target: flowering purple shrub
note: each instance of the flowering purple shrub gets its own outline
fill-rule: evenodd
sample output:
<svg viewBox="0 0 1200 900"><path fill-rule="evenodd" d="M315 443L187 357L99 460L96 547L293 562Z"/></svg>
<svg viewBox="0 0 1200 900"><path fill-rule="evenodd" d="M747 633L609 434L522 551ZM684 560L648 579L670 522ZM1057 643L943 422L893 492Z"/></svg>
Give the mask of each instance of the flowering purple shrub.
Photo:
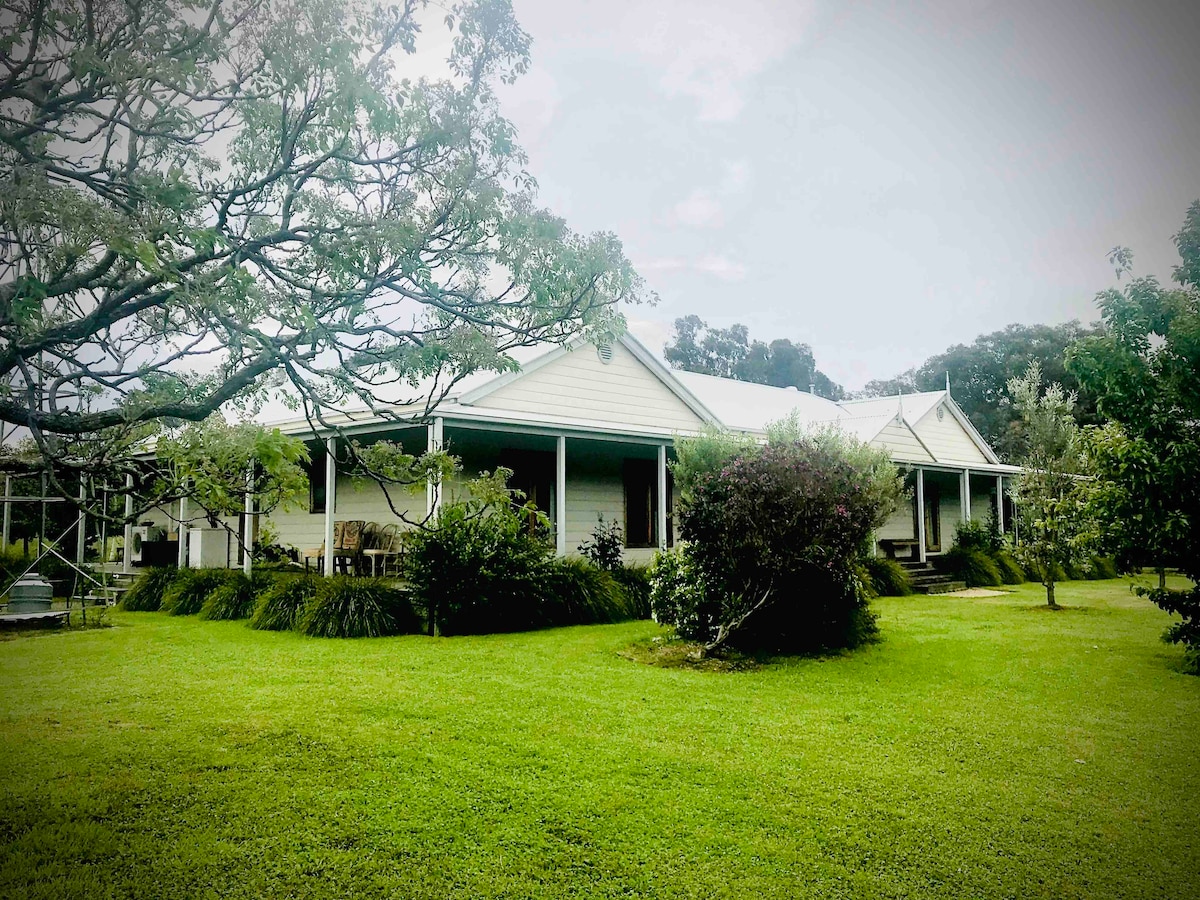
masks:
<svg viewBox="0 0 1200 900"><path fill-rule="evenodd" d="M872 530L893 510L902 492L894 467L880 454L839 435L823 434L793 435L763 447L744 448L709 471L693 472L678 513L694 584L673 616L670 602L659 596L654 609L660 620L675 624L681 636L715 647L727 643L740 649L797 652L858 646L878 632L856 566ZM697 604L697 587L704 599Z"/></svg>

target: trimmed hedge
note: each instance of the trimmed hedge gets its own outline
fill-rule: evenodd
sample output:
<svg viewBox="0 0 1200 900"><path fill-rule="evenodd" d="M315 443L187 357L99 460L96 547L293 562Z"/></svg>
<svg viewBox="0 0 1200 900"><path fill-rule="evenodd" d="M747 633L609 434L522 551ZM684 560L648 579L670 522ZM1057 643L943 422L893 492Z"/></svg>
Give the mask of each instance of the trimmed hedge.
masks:
<svg viewBox="0 0 1200 900"><path fill-rule="evenodd" d="M300 574L280 574L273 578L266 589L258 596L249 624L252 629L282 631L295 629L302 614L318 591L321 578Z"/></svg>
<svg viewBox="0 0 1200 900"><path fill-rule="evenodd" d="M120 608L127 611L154 612L159 611L162 606L164 596L174 583L178 574L179 570L173 567L153 567L145 570L133 583L120 601Z"/></svg>
<svg viewBox="0 0 1200 900"><path fill-rule="evenodd" d="M391 580L343 576L337 576L323 581L299 618L297 629L303 633L315 637L378 637L406 633L417 633L420 623L405 592L395 587Z"/></svg>

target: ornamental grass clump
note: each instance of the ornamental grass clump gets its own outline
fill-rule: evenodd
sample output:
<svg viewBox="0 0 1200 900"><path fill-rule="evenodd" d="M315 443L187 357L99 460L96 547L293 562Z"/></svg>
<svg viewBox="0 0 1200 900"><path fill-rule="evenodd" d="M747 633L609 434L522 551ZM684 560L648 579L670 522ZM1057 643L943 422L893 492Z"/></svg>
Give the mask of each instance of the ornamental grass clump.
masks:
<svg viewBox="0 0 1200 900"><path fill-rule="evenodd" d="M199 613L199 618L213 620L238 620L250 618L254 610L257 595L267 588L272 579L271 573L254 572L250 578L239 572L232 572L225 580L209 594Z"/></svg>
<svg viewBox="0 0 1200 900"><path fill-rule="evenodd" d="M277 576L258 597L249 624L251 628L262 630L283 631L295 629L302 614L316 594L321 580L309 575L295 574Z"/></svg>
<svg viewBox="0 0 1200 900"><path fill-rule="evenodd" d="M541 581L548 624L559 625L598 624L613 623L638 618L638 608L611 572L603 570L587 559L575 557L548 560Z"/></svg>
<svg viewBox="0 0 1200 900"><path fill-rule="evenodd" d="M894 559L883 557L868 557L863 562L864 585L876 596L906 596L912 593L911 579L901 564Z"/></svg>
<svg viewBox="0 0 1200 900"><path fill-rule="evenodd" d="M155 612L161 608L164 596L175 581L180 570L173 567L153 567L145 570L133 583L120 602L120 608L127 611Z"/></svg>
<svg viewBox="0 0 1200 900"><path fill-rule="evenodd" d="M705 653L727 645L745 651L804 652L853 647L872 639L878 631L859 572L862 546L898 505L904 486L886 455L836 431L803 432L793 420L771 428L766 447L729 444L731 453L708 455L717 462L710 468L690 466L682 485L679 521L686 542L676 553L658 560L652 602L657 620L673 625L682 637L704 643Z"/></svg>
<svg viewBox="0 0 1200 900"><path fill-rule="evenodd" d="M417 632L419 623L406 594L389 579L339 576L323 580L316 593L299 617L298 630L305 634L316 637L344 638L375 637Z"/></svg>
<svg viewBox="0 0 1200 900"><path fill-rule="evenodd" d="M172 615L191 615L199 613L211 593L226 582L233 573L225 569L181 569L162 597L161 609Z"/></svg>

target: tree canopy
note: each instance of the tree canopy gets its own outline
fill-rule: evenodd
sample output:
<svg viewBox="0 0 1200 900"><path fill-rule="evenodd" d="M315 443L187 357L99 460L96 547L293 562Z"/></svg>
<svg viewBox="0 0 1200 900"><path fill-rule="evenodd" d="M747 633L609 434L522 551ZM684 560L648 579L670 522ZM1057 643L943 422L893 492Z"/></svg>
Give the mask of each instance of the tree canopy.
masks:
<svg viewBox="0 0 1200 900"><path fill-rule="evenodd" d="M955 345L894 378L868 382L863 392L863 396L882 396L943 389L949 372L953 397L980 433L1002 458L1012 460L1019 456L1022 442L1023 420L1013 405L1007 391L1009 380L1023 376L1031 363L1037 363L1043 378L1077 397L1072 414L1081 426L1101 422L1096 406L1096 396L1065 368L1064 359L1067 348L1080 339L1098 332L1073 321L1062 325L1010 325L1003 330L979 336L970 344Z"/></svg>
<svg viewBox="0 0 1200 900"><path fill-rule="evenodd" d="M664 355L669 364L677 369L779 387L795 387L831 399L841 399L845 393L841 387L817 369L812 349L808 344L797 344L788 339L777 339L768 344L758 340L750 341L747 327L738 323L724 329L712 328L695 314L675 319L673 341L664 347Z"/></svg>
<svg viewBox="0 0 1200 900"><path fill-rule="evenodd" d="M1113 422L1088 434L1089 460L1097 483L1089 503L1099 523L1098 534L1103 548L1115 554L1123 567L1176 564L1196 583L1200 583L1200 200L1192 203L1175 241L1182 262L1173 271L1177 287L1165 287L1153 276L1132 277L1123 285L1101 292L1096 298L1108 330L1076 343L1068 355L1067 367L1097 395L1099 410ZM1162 583L1151 599L1183 617L1169 635L1188 646L1191 665L1200 672L1200 590L1171 592ZM1119 280L1131 273L1132 253L1119 247L1112 254Z"/></svg>
<svg viewBox="0 0 1200 900"><path fill-rule="evenodd" d="M443 17L454 38L444 78L404 78L403 64L421 37L423 0L390 5L332 0L4 0L0 70L0 421L27 430L45 459L95 472L109 471L148 430L179 421L199 421L235 403L248 410L272 396L320 423L328 410L357 404L384 416L404 401L431 408L456 380L475 370L511 368L506 350L542 341L561 341L585 328L605 333L623 327L614 304L642 297L643 287L613 234L579 235L535 203L535 188L511 126L499 112L493 85L513 80L528 68L529 37L517 25L508 0L464 0Z"/></svg>

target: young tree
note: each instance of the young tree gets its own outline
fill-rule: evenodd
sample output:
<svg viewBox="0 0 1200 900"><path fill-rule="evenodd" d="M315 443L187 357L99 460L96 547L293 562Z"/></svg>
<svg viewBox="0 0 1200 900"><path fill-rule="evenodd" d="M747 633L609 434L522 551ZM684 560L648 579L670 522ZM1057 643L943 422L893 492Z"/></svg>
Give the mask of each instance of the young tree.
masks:
<svg viewBox="0 0 1200 900"><path fill-rule="evenodd" d="M579 236L534 203L534 185L510 125L500 114L492 85L517 78L528 66L529 39L513 18L509 0L462 0L444 16L454 38L443 79L403 77L402 66L420 36L423 0L384 4L353 0L3 0L0 16L0 422L20 427L35 441L54 483L63 470L113 472L127 463L129 444L164 423L198 421L233 403L246 410L274 395L320 423L328 410L355 403L383 416L405 401L431 408L458 379L473 371L511 368L507 350L545 340L562 341L584 329L606 332L622 327L614 304L641 297L642 285L612 234Z"/></svg>
<svg viewBox="0 0 1200 900"><path fill-rule="evenodd" d="M1114 422L1088 436L1089 460L1097 484L1090 502L1102 541L1125 570L1151 564L1160 570L1159 587L1148 594L1156 604L1182 617L1167 636L1187 647L1189 666L1200 673L1200 589L1168 591L1162 567L1175 563L1196 584L1200 584L1200 201L1192 203L1175 241L1182 261L1173 274L1178 287L1166 288L1153 277L1132 277L1126 284L1102 292L1097 299L1108 331L1080 342L1071 349L1067 366L1098 395L1100 410ZM1120 247L1112 253L1119 280L1131 271L1132 255Z"/></svg>
<svg viewBox="0 0 1200 900"><path fill-rule="evenodd" d="M1022 474L1015 479L1014 494L1020 512L1022 543L1017 549L1024 562L1034 568L1046 589L1047 605L1053 609L1059 608L1055 598L1055 586L1061 571L1079 552L1082 523L1080 516L1080 451L1078 427L1072 414L1075 396L1065 393L1059 383L1050 384L1043 392L1041 371L1038 363L1032 363L1023 377L1010 379L1008 386L1013 405L1020 415L1024 426L1024 448L1021 456Z"/></svg>

